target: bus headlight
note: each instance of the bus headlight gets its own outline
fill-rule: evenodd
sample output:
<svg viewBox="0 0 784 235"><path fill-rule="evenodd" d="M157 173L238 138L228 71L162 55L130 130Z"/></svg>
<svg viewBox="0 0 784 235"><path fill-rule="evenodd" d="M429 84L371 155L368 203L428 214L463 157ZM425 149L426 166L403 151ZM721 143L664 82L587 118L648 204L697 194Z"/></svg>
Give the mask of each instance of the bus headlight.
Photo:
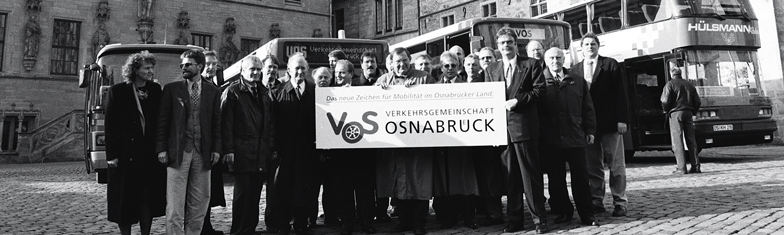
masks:
<svg viewBox="0 0 784 235"><path fill-rule="evenodd" d="M706 110L702 111L698 111L696 115L695 114L696 120L719 119L718 114L716 110Z"/></svg>

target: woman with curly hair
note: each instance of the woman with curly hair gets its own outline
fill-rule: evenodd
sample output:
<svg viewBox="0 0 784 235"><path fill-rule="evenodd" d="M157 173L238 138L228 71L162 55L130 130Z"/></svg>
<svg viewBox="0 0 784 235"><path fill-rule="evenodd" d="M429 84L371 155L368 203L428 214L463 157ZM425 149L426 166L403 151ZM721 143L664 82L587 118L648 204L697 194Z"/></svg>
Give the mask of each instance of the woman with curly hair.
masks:
<svg viewBox="0 0 784 235"><path fill-rule="evenodd" d="M158 161L154 150L156 125L158 111L162 90L160 85L152 81L154 76L155 58L152 54L146 51L130 55L122 69L122 75L126 81L113 85L110 89L107 96L105 123L107 163L109 167L107 196L109 221L118 223L120 230L122 234L131 234L131 225L140 222L141 234L149 234L153 217L164 216L166 201L165 193L166 185L166 167Z"/></svg>

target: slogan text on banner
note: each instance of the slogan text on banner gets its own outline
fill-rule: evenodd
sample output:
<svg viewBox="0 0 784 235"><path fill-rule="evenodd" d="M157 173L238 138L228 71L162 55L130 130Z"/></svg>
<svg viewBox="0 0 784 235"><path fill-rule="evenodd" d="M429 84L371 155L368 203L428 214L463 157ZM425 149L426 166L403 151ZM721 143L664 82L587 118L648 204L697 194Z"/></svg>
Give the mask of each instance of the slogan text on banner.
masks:
<svg viewBox="0 0 784 235"><path fill-rule="evenodd" d="M417 85L407 88L403 86L392 86L385 90L378 86L358 87L340 87L316 88L316 103L317 149L363 148L429 147L444 146L474 146L505 145L507 140L504 83L463 83L461 84L437 84Z"/></svg>

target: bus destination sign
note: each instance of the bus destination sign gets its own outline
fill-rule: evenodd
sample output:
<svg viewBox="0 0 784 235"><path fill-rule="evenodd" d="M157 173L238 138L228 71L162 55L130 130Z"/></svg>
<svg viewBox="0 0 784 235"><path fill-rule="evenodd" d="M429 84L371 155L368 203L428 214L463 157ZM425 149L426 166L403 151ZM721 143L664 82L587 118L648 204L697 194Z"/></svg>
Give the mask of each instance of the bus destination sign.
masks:
<svg viewBox="0 0 784 235"><path fill-rule="evenodd" d="M361 56L364 51L372 51L379 55L383 54L383 46L379 44L365 44L343 43L310 42L309 42L285 42L284 46L286 53L286 58L281 58L286 62L290 56L298 52L303 53L309 62L317 64L324 63L328 63L329 60L328 55L332 50L341 50L346 53L348 60L356 66L358 66L361 61ZM377 58L377 61L384 61L380 58Z"/></svg>
<svg viewBox="0 0 784 235"><path fill-rule="evenodd" d="M509 28L512 30L516 33L518 40L520 39L533 40L544 40L545 38L545 29L527 28L529 29L523 28Z"/></svg>

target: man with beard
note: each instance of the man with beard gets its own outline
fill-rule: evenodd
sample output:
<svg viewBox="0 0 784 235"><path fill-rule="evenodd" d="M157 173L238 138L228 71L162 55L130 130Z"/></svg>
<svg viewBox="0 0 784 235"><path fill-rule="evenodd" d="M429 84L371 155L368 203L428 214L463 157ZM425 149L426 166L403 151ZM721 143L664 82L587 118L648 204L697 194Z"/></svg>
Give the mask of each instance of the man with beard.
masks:
<svg viewBox="0 0 784 235"><path fill-rule="evenodd" d="M226 204L224 195L223 182L223 166L217 163L216 166L211 169L211 177L210 181L211 195L208 209L204 219L204 223L201 235L219 235L224 232L215 230L210 221L211 207L221 206L225 208ZM201 75L203 79L218 87L224 81L218 81L217 73L219 60L215 51L204 51L205 59L205 66Z"/></svg>
<svg viewBox="0 0 784 235"><path fill-rule="evenodd" d="M156 148L158 159L161 163L167 164L167 187L166 230L167 234L200 234L209 203L210 197L210 168L219 160L221 148L220 127L220 90L202 79L200 72L203 68L205 63L204 55L200 51L190 50L182 53L180 66L184 80L171 83L164 86L158 122Z"/></svg>
<svg viewBox="0 0 784 235"><path fill-rule="evenodd" d="M355 77L356 82L352 82L356 85L373 85L379 77L387 72L387 71L378 67L377 61L378 55L373 51L364 51L361 56L361 64L362 72L359 77Z"/></svg>
<svg viewBox="0 0 784 235"><path fill-rule="evenodd" d="M262 72L262 62L258 57L252 56L242 60L241 73L241 79L232 83L224 92L221 99L222 127L222 137L226 163L233 170L235 181L233 199L231 234L253 234L259 221L259 210L258 206L264 181L267 177L267 162L271 161L275 154L273 141L274 127L272 117L271 98L267 94L267 88L258 83Z"/></svg>

